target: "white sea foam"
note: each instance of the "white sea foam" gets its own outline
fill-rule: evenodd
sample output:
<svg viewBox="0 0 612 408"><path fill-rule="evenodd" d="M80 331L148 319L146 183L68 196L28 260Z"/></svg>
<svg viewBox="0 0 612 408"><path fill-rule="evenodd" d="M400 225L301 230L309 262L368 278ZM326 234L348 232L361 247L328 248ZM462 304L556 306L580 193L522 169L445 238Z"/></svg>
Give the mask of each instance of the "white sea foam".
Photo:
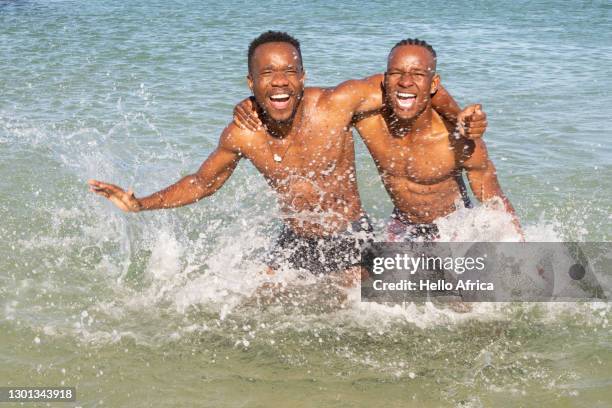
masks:
<svg viewBox="0 0 612 408"><path fill-rule="evenodd" d="M250 169L239 171L222 191L199 205L182 210L141 214L123 214L97 196L86 194L84 182L87 177L146 186L147 191L166 182L146 174L138 184L126 174L125 167L134 167L129 162L145 164L164 158L173 160L173 150L151 152L135 143L131 145L132 158L120 163L111 159L123 140L119 135L137 123L147 128L148 118L133 115L104 132L90 127L62 133L57 130L32 127L3 119L2 126L10 130L10 141L22 146L51 147L51 160L61 164L76 182L63 193L73 198L68 202L57 196L39 195L35 216L48 216L48 231L43 234L21 236L13 241L21 251L38 260L19 281L17 292L34 298L36 292L44 291L50 296L63 296L67 293L82 293L74 308L66 308L68 326L57 320L40 324L46 336L71 334L88 341L116 341L123 336L147 343L154 339L166 341L201 330L210 330L214 323L237 317L263 319L272 327L296 330L311 330L320 326L347 325L367 330L379 330L410 325L420 328L451 326L473 320L481 321L510 319L516 306L497 303L474 304L471 312L459 313L432 303L393 305L361 302L358 289L348 289L344 303L332 302L317 309L311 304L322 300L324 304L331 299L318 295L321 285L316 277L285 268L271 278L262 273L266 268L260 257L273 242L278 214L270 191L261 178ZM461 208L449 216L437 220L442 241L465 242L481 241L517 242L519 237L506 214L496 202L471 209ZM550 209L542 212L538 221L523 223L526 240L534 242L558 242L568 239L561 233L567 226L561 217L550 217ZM301 298L285 300L266 310L251 305L260 285L267 281L282 282L299 289ZM593 324L605 323L610 308L587 304L576 307L569 303L541 305L548 317L568 314L593 314ZM5 319L24 321L32 310L48 307L7 299L2 308ZM178 154L179 161L170 162L171 175L180 176L180 169L194 167L185 156ZM159 328L155 334L133 322L155 320ZM588 231L575 228L571 239L580 239ZM195 310L207 314L202 323L191 315ZM92 319L81 319L80 314L85 306ZM49 136L59 134L60 141L54 144ZM161 312L173 322L158 318ZM378 238L385 236L379 227Z"/></svg>

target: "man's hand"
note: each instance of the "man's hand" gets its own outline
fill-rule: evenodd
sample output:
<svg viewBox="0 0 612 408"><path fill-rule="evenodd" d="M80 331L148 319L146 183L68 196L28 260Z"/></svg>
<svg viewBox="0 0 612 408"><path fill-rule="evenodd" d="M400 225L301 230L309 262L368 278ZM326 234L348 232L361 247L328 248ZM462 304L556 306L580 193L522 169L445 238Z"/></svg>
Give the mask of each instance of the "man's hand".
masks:
<svg viewBox="0 0 612 408"><path fill-rule="evenodd" d="M482 110L482 106L479 104L475 104L467 107L462 111L460 113L457 118L457 126L460 134L465 138L472 140L482 138L487 126L486 114Z"/></svg>
<svg viewBox="0 0 612 408"><path fill-rule="evenodd" d="M250 98L246 98L234 107L233 121L239 128L254 131L254 132L260 130L262 126L262 123L258 115L253 102Z"/></svg>
<svg viewBox="0 0 612 408"><path fill-rule="evenodd" d="M127 192L115 185L102 182L95 180L89 180L88 183L91 191L108 199L116 205L117 207L126 212L137 212L141 210L141 206L139 202L135 197L133 192L130 188Z"/></svg>

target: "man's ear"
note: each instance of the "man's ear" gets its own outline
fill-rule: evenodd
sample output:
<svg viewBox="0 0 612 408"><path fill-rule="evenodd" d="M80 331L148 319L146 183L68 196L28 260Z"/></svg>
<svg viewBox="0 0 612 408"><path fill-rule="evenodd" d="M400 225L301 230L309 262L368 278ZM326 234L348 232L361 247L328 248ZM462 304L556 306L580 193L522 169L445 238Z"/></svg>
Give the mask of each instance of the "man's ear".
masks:
<svg viewBox="0 0 612 408"><path fill-rule="evenodd" d="M247 78L247 82L249 89L250 87L251 92L253 92L253 80L251 74L249 73L246 78Z"/></svg>
<svg viewBox="0 0 612 408"><path fill-rule="evenodd" d="M438 74L435 74L432 80L430 88L430 94L433 95L437 92L440 82L440 78Z"/></svg>

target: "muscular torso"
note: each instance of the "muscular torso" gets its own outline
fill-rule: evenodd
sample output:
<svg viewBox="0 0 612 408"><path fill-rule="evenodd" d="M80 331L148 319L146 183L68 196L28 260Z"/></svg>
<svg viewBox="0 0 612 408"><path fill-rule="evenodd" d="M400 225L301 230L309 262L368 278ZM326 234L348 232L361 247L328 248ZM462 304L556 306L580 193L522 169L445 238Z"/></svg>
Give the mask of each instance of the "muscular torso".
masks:
<svg viewBox="0 0 612 408"><path fill-rule="evenodd" d="M351 117L343 118L341 112L330 112L320 100L323 94L321 88L306 88L302 102L296 114L292 131L282 139L272 137L264 131L257 132L246 141L240 142L241 153L252 162L264 176L269 184L278 194L280 207L286 222L299 234L307 236L321 236L346 229L349 223L359 218L363 212L359 198L356 180L354 146L352 132L347 128Z"/></svg>
<svg viewBox="0 0 612 408"><path fill-rule="evenodd" d="M437 218L448 214L455 210L455 202L461 194L457 178L461 171L462 160L469 154L469 146L449 136L449 131L437 114L433 111L432 129L430 135L414 139L410 136L400 137L392 136L382 115L378 114L361 120L357 124L357 128L374 159L384 184L395 206L407 221L414 223L431 223Z"/></svg>

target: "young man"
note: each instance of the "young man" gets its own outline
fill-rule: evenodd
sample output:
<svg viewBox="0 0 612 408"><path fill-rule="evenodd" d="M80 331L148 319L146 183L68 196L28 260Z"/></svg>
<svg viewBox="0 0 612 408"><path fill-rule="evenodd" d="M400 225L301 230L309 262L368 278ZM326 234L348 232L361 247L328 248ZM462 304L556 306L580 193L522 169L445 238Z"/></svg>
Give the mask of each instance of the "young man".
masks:
<svg viewBox="0 0 612 408"><path fill-rule="evenodd" d="M395 206L389 228L390 240L436 239L439 231L433 220L447 215L455 210L455 204L459 199L467 208L472 206L461 174L465 169L473 194L481 201L487 201L497 197L503 202L506 211L512 215L517 231L521 233L519 224L512 206L502 191L497 179L495 167L488 156L485 143L482 139L470 140L458 137L432 108L432 98L439 86L440 79L436 72L436 53L430 45L417 39L399 41L390 52L384 80L385 105L381 112L358 121L356 127L373 157L385 186Z"/></svg>
<svg viewBox="0 0 612 408"><path fill-rule="evenodd" d="M299 42L286 33L265 32L250 44L248 55L249 72L247 79L261 113L263 127L255 131L239 127L231 122L222 132L218 146L204 162L196 173L187 176L170 186L145 198L136 198L131 191L125 191L114 185L94 180L89 182L92 191L107 198L123 210L132 212L177 207L190 204L217 191L230 176L241 158L245 157L250 160L276 192L285 225L275 247L266 261L272 270L287 264L294 268L303 268L315 273L346 272L353 277L359 275L360 248L372 229L361 205L356 183L354 149L350 124L354 115L373 111L381 107L380 80L349 81L333 89L304 88L304 74ZM451 98L440 92L439 101L455 114L459 112Z"/></svg>

